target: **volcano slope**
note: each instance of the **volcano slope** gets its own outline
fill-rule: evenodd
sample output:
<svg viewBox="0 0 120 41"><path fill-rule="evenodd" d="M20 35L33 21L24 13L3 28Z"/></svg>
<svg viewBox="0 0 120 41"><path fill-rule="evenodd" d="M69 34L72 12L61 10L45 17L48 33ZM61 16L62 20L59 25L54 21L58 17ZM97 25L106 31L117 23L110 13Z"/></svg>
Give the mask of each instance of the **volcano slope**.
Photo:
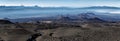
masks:
<svg viewBox="0 0 120 41"><path fill-rule="evenodd" d="M7 24L3 23L5 24L0 24L0 41L120 41L120 24L119 22L115 23L107 23L109 22L103 23L99 23L101 22L95 23L90 23L92 22L88 23L90 22L86 23L78 23L72 24L74 23L67 23L69 22L65 23L58 22L56 23L15 23Z"/></svg>

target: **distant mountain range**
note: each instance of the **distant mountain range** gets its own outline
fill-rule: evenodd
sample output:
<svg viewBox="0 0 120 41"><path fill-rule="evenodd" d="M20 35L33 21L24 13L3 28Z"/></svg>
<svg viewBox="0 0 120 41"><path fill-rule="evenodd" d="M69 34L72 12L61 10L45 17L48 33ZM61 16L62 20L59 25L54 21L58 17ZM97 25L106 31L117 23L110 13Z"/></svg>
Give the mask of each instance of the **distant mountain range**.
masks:
<svg viewBox="0 0 120 41"><path fill-rule="evenodd" d="M24 8L31 9L36 9L34 8L41 9L120 9L120 7L116 7L104 6L97 6L85 7L76 8L66 7L40 7L32 6L34 7L30 6L32 7L26 6L0 6L0 8L12 8L10 9L17 8L22 8L26 9Z"/></svg>
<svg viewBox="0 0 120 41"><path fill-rule="evenodd" d="M120 7L116 7L104 6L97 6L85 7L77 8L63 7L41 7L35 6L31 7L23 6L0 6L0 13L3 13L1 14L0 14L0 18L1 16L4 17L9 16L13 18L15 18L15 16L23 17L23 18L13 19L10 20L15 22L19 21L17 22L26 21L24 22L31 21L45 20L49 20L53 19L51 20L55 19L70 20L74 20L72 19L79 20L94 20L99 21L97 20L104 21L120 21L120 16L119 18L120 14L119 16L114 14L113 16L113 14L107 15L103 15L105 14L109 14L109 12L105 13L101 12L102 13L96 12L93 11L97 11L99 10L100 11L105 11L103 10L107 11L111 10L109 11L120 11ZM28 17L30 18L24 18L24 15L25 16L29 16L27 15L31 16L36 15L34 16L41 15L39 16L44 16L45 15L50 17L37 17L35 18ZM60 15L58 14L62 15L69 14L71 15L67 17L63 17L59 18L58 16L55 15ZM49 16L52 15L56 16L57 17L51 17ZM92 12L89 13L88 11L92 11ZM83 13L84 12L86 13Z"/></svg>
<svg viewBox="0 0 120 41"><path fill-rule="evenodd" d="M120 9L120 7L116 7L104 6L93 6L89 7L84 7L79 9Z"/></svg>
<svg viewBox="0 0 120 41"><path fill-rule="evenodd" d="M112 21L114 20L111 18L109 18L107 17L108 20L105 19L107 18L103 18L106 16L101 17L103 16L95 15L97 14L90 12L86 12L88 13L84 13L76 15L63 16L59 16L49 17L43 17L29 18L23 18L13 19L9 19L10 21L15 22L23 22L36 21L76 21L89 22L119 22L116 20ZM118 20L120 21L119 18Z"/></svg>

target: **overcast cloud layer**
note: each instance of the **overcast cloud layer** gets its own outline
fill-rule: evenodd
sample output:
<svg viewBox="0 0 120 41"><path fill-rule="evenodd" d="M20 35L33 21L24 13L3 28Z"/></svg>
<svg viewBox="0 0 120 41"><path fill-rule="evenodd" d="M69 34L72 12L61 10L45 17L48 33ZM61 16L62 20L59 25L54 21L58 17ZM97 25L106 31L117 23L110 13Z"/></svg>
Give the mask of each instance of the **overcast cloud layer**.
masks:
<svg viewBox="0 0 120 41"><path fill-rule="evenodd" d="M45 7L60 7L64 6L65 7L82 7L95 6L109 6L120 7L120 0L0 0L0 5L3 5L12 6L10 5L15 6L23 5L28 6L32 6L37 5Z"/></svg>

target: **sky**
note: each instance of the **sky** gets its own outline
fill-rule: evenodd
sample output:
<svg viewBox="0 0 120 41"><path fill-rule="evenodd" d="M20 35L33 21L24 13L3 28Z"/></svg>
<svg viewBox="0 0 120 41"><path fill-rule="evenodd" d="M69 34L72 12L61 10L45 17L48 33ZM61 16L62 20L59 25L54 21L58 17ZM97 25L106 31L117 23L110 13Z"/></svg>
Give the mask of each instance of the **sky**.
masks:
<svg viewBox="0 0 120 41"><path fill-rule="evenodd" d="M13 6L21 6L19 5L32 6L37 5L43 7L82 7L95 6L109 6L120 7L120 0L0 0L0 5Z"/></svg>

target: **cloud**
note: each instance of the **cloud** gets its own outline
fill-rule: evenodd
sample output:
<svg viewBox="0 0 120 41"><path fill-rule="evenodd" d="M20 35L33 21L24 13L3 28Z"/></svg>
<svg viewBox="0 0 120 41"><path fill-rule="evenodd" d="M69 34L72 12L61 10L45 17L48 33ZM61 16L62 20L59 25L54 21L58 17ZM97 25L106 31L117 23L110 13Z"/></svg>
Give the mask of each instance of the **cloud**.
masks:
<svg viewBox="0 0 120 41"><path fill-rule="evenodd" d="M25 5L34 5L47 6L61 6L74 7L84 7L88 6L86 7L91 6L115 6L120 7L120 1L118 0L0 0L0 4L3 5L22 5L20 4Z"/></svg>

